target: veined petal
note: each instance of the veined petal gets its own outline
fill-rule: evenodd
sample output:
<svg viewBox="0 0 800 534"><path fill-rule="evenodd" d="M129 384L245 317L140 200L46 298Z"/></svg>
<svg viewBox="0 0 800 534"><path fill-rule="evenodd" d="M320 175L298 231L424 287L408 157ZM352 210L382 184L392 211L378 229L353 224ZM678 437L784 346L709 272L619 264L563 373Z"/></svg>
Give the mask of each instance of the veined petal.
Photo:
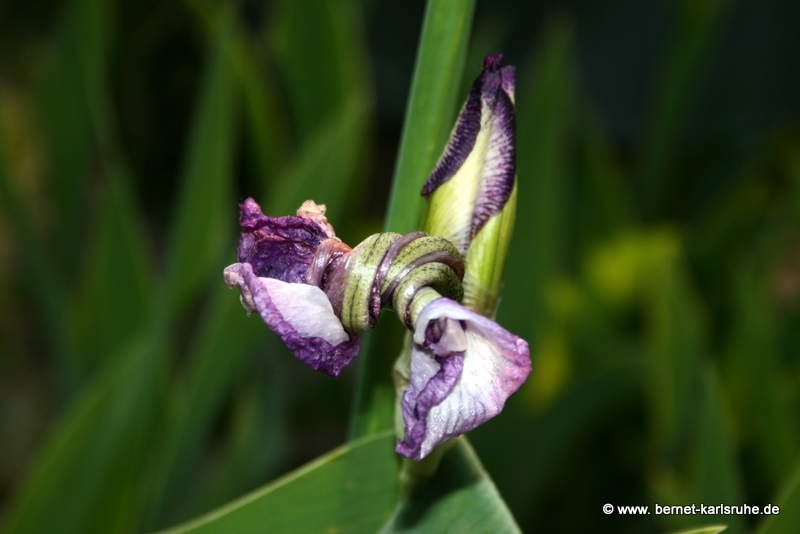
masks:
<svg viewBox="0 0 800 534"><path fill-rule="evenodd" d="M229 287L238 286L241 291L241 300L249 314L256 310L268 326L300 360L315 369L336 377L359 353L359 338L345 331L340 321L336 316L326 294L319 287L300 283L288 283L277 279L257 276L249 263L238 263L225 268L224 275Z"/></svg>
<svg viewBox="0 0 800 534"><path fill-rule="evenodd" d="M528 343L508 332L491 320L472 311L449 299L439 298L426 306L416 320L411 358L409 387L403 394L401 405L405 426L405 439L398 441L396 451L402 455L418 461L428 455L434 447L447 440L471 430L500 413L508 397L520 387L531 371Z"/></svg>
<svg viewBox="0 0 800 534"><path fill-rule="evenodd" d="M439 235L453 242L462 254L466 254L471 241L493 216L501 212L511 196L515 182L515 135L514 85L515 71L513 66L501 67L502 54L486 57L483 70L473 85L443 155L423 187L422 194L429 197L429 203L425 230L433 235Z"/></svg>

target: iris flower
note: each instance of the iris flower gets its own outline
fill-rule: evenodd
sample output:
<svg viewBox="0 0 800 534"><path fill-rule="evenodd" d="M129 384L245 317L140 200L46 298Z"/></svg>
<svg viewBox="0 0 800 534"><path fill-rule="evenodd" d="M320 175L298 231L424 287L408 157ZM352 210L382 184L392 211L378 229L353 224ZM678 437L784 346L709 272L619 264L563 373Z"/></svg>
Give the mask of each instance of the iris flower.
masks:
<svg viewBox="0 0 800 534"><path fill-rule="evenodd" d="M499 296L503 267L512 225L516 199L515 152L514 67L501 67L502 55L486 57L483 70L473 84L442 157L423 187L422 194L430 198L424 230L448 238L465 257L464 302L470 309L446 298L433 299L421 312L415 323L410 361L398 369L402 388L401 411L405 427L405 437L397 442L397 453L418 460L428 455L435 446L475 428L500 412L509 396L519 388L532 370L527 342L509 333L485 315L493 315Z"/></svg>
<svg viewBox="0 0 800 534"><path fill-rule="evenodd" d="M530 373L531 367L527 342L509 333L493 321L446 298L437 298L426 305L417 319L413 336L409 384L402 397L401 404L402 417L405 423L405 438L398 441L396 450L400 455L418 460L428 455L435 446L475 428L501 412L508 397L520 387Z"/></svg>
<svg viewBox="0 0 800 534"><path fill-rule="evenodd" d="M336 377L359 354L359 333L372 328L383 308L390 307L413 333L410 354L400 360L398 371L404 432L395 449L401 455L420 461L439 444L475 428L500 412L509 396L524 382L531 370L528 344L493 321L515 201L513 67L500 67L502 56L489 56L467 99L442 158L422 190L430 199L425 232L375 234L352 249L337 238L325 215L325 207L308 200L295 215L275 218L264 215L254 200L248 198L241 206L238 262L224 269L226 283L241 290L241 302L249 314L255 311L299 359L316 370Z"/></svg>
<svg viewBox="0 0 800 534"><path fill-rule="evenodd" d="M325 206L308 201L298 210L298 215L275 218L265 216L256 202L249 198L240 207L241 236L237 253L239 262L224 269L224 277L230 287L238 286L241 292L241 302L249 314L256 311L268 326L300 360L315 369L331 376L337 376L357 356L359 349L359 339L354 333L346 331L340 320L335 314L329 298L319 285L325 269L350 252L350 248L335 237L334 231L325 218Z"/></svg>

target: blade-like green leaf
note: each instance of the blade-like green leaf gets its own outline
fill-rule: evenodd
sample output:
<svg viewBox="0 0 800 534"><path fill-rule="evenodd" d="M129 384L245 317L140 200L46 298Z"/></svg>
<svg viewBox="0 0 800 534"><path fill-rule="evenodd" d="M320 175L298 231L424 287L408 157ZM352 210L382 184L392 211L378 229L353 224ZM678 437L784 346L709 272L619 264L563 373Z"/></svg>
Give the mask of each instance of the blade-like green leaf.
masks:
<svg viewBox="0 0 800 534"><path fill-rule="evenodd" d="M288 429L287 390L289 386L285 377L275 373L257 373L249 372L246 379L237 381L230 436L215 465L208 484L210 490L199 500L198 507L201 512L215 508L260 486L277 467L276 461L287 448Z"/></svg>
<svg viewBox="0 0 800 534"><path fill-rule="evenodd" d="M779 514L772 513L770 517L765 519L758 530L758 534L794 534L797 530L797 526L800 525L800 468L797 468L787 477L780 495L770 506L779 506Z"/></svg>
<svg viewBox="0 0 800 534"><path fill-rule="evenodd" d="M242 23L237 21L234 25L230 46L226 47L231 62L241 84L244 107L244 117L250 132L251 150L262 179L265 184L272 182L277 171L282 168L287 158L290 144L288 117L278 98L275 76L268 75L258 48L252 42L249 33ZM224 22L219 19L215 3L204 0L185 0L195 10L212 39L221 31L225 31Z"/></svg>
<svg viewBox="0 0 800 534"><path fill-rule="evenodd" d="M648 353L645 370L644 389L650 414L651 438L656 469L674 469L687 450L699 386L700 364L706 356L707 344L705 323L700 302L690 284L688 273L683 264L680 242L672 232L654 232L648 243L643 245L649 247L643 282L646 289L647 329L646 349Z"/></svg>
<svg viewBox="0 0 800 534"><path fill-rule="evenodd" d="M158 329L140 338L120 355L110 358L108 367L96 377L69 408L42 450L34 469L9 512L6 531L16 533L73 532L105 534L134 532L138 524L148 443L153 439L164 378L169 361L162 348L164 344Z"/></svg>
<svg viewBox="0 0 800 534"><path fill-rule="evenodd" d="M581 143L585 168L586 186L580 189L582 203L578 210L582 221L583 230L592 237L602 237L632 225L635 220L634 202L625 186L624 171L615 157L611 141L601 127L599 119L592 116L581 130L582 136Z"/></svg>
<svg viewBox="0 0 800 534"><path fill-rule="evenodd" d="M735 407L740 423L756 446L760 457L761 471L771 485L778 486L786 472L786 466L792 462L798 449L798 427L794 401L796 397L796 380L788 375L781 364L781 351L778 327L779 323L769 288L774 282L769 272L759 273L760 269L749 259L736 264L733 274L731 294L734 301L734 324L728 346L729 381L738 393ZM756 254L750 257L764 261L764 255Z"/></svg>
<svg viewBox="0 0 800 534"><path fill-rule="evenodd" d="M456 108L459 99L457 95L463 71L475 4L475 0L428 0L411 88L385 225L385 230L404 234L417 229L423 208L423 200L420 194L422 184L433 169L451 131Z"/></svg>
<svg viewBox="0 0 800 534"><path fill-rule="evenodd" d="M90 260L84 274L74 311L71 315L71 329L76 356L81 355L84 374L92 370L96 362L125 345L143 325L146 315L150 310L155 292L154 275L149 251L145 243L145 236L136 208L134 193L127 180L117 171L108 177L107 189L101 201L92 229Z"/></svg>
<svg viewBox="0 0 800 534"><path fill-rule="evenodd" d="M2 217L18 250L24 273L24 286L42 314L47 335L43 335L57 360L61 363L68 362L68 348L65 325L65 300L64 289L59 282L54 267L54 262L43 241L34 230L35 213L30 204L23 199L8 165L6 149L6 140L0 134L0 206L3 212ZM65 364L64 369L69 370Z"/></svg>
<svg viewBox="0 0 800 534"><path fill-rule="evenodd" d="M288 86L287 98L299 138L300 144L288 166L268 184L265 209L271 214L293 213L304 200L311 199L327 206L327 215L335 228L347 217L348 209L354 207L359 199L369 141L368 131L373 103L371 82L367 67L366 48L366 33L361 21L360 4L351 0L311 0L302 4L291 0L282 0L277 4L269 38L280 71Z"/></svg>
<svg viewBox="0 0 800 534"><path fill-rule="evenodd" d="M183 180L169 243L167 282L168 293L165 298L173 312L184 304L202 285L219 278L218 268L223 262L222 253L236 219L231 192L234 141L235 137L237 91L227 51L231 37L232 14L229 6L221 5L218 17L224 17L202 89L185 165Z"/></svg>
<svg viewBox="0 0 800 534"><path fill-rule="evenodd" d="M495 534L521 532L514 519L466 438L458 439L452 448L445 453L435 474L429 479L420 481L412 488L411 493L398 508L393 516L380 532L384 534L410 532L463 533L463 532Z"/></svg>
<svg viewBox="0 0 800 534"><path fill-rule="evenodd" d="M233 61L241 83L251 149L259 170L262 184L268 188L277 173L285 165L289 153L288 122L286 114L281 107L273 81L261 72L255 55L244 39L243 32L239 32L233 48Z"/></svg>
<svg viewBox="0 0 800 534"><path fill-rule="evenodd" d="M359 358L357 384L362 385L369 384L369 387L361 387L357 390L350 421L349 435L348 439L352 441L362 437L389 430L394 428L394 423L397 394L391 378L395 361L403 353L405 343L409 341L408 331L393 312L384 311L381 319L372 331L363 336L362 351L367 354L367 358Z"/></svg>
<svg viewBox="0 0 800 534"><path fill-rule="evenodd" d="M587 455L586 451L578 449L579 444L597 433L596 428L602 425L606 415L638 398L641 382L641 370L639 365L613 366L603 372L575 382L555 400L551 409L537 416L525 405L521 405L526 399L528 383L515 395L522 395L522 399L510 399L517 401L513 411L507 410L492 423L492 428L478 428L472 437L478 451L493 451L495 454L483 454L484 461L516 517L523 524L536 524L542 509L533 508L530 503L545 503L551 494L553 485L569 472L576 461L576 456ZM527 424L519 424L519 420L525 420ZM512 463L505 458L514 458Z"/></svg>
<svg viewBox="0 0 800 534"><path fill-rule="evenodd" d="M62 4L64 8L56 39L48 53L44 72L38 92L42 130L45 137L50 191L58 222L58 235L52 242L52 248L58 260L54 266L62 275L71 278L76 276L81 256L75 252L80 251L86 222L86 208L93 151L103 140L96 129L103 118L98 116L98 96L105 84L109 33L111 23L108 3L96 0L73 0Z"/></svg>
<svg viewBox="0 0 800 534"><path fill-rule="evenodd" d="M715 368L709 366L704 377L704 404L699 416L698 441L695 449L693 490L694 498L692 502L701 503L740 503L745 502L742 482L737 463L737 454L724 387L720 382ZM727 523L731 534L742 532L743 525L740 515L726 516L720 515L706 519L712 521L716 520ZM695 522L693 517L683 516L688 521Z"/></svg>
<svg viewBox="0 0 800 534"><path fill-rule="evenodd" d="M684 530L679 532L669 533L672 534L717 534L725 530L728 527L725 525L714 525L710 526L695 528L688 530Z"/></svg>
<svg viewBox="0 0 800 534"><path fill-rule="evenodd" d="M220 275L219 283L194 333L194 341L188 349L185 374L176 378L166 409L166 423L161 436L159 457L154 459L155 479L149 505L150 509L147 520L150 527L163 526L168 519L183 520L181 501L187 495L193 472L200 458L209 433L225 399L246 361L246 357L258 335L264 332L264 325L257 317L247 318L235 293L227 288Z"/></svg>
<svg viewBox="0 0 800 534"><path fill-rule="evenodd" d="M230 504L192 522L164 532L163 534L268 533L316 534L323 532L352 533L374 533L390 514L397 492L397 461L393 452L394 438L390 433L384 433L339 448L292 473Z"/></svg>

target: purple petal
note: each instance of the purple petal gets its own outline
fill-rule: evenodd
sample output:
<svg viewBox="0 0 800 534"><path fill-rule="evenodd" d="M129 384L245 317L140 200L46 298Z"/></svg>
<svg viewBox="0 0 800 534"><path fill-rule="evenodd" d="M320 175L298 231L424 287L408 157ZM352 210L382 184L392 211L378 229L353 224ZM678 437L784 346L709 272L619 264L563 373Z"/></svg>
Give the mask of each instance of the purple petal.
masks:
<svg viewBox="0 0 800 534"><path fill-rule="evenodd" d="M444 152L437 165L423 186L421 194L427 197L443 183L449 180L464 163L474 147L481 125L481 89L480 76L472 86Z"/></svg>
<svg viewBox="0 0 800 534"><path fill-rule="evenodd" d="M493 103L492 113L494 118L489 129L489 146L485 156L483 174L473 213L471 228L471 238L475 237L492 216L500 213L508 200L513 188L515 179L515 138L516 130L514 106L508 94L501 90L495 92L496 98ZM514 67L505 67L510 70Z"/></svg>
<svg viewBox="0 0 800 534"><path fill-rule="evenodd" d="M240 225L242 229L237 253L240 263L250 263L256 276L272 278L292 283L302 283L306 272L314 257L314 253L322 241L328 237L325 230L314 221L299 217L289 216L274 218L263 215L259 206L253 199L249 198L241 205Z"/></svg>
<svg viewBox="0 0 800 534"><path fill-rule="evenodd" d="M300 283L289 283L276 279L257 276L249 263L238 263L225 268L224 275L229 287L238 286L242 295L242 303L249 313L256 310L267 325L299 359L314 369L336 377L359 353L359 340L357 336L347 333L336 316L326 295L319 287Z"/></svg>
<svg viewBox="0 0 800 534"><path fill-rule="evenodd" d="M422 194L428 197L443 184L458 175L457 180L465 179L461 195L453 195L436 207L447 220L439 230L464 253L468 244L490 219L501 211L511 195L515 181L515 145L516 131L514 99L515 68L511 66L501 67L502 55L486 56L483 70L473 84L444 153L423 187ZM462 216L446 214L463 212L469 210Z"/></svg>
<svg viewBox="0 0 800 534"><path fill-rule="evenodd" d="M440 298L427 305L417 319L412 350L410 384L401 401L402 412L406 427L405 439L398 441L396 451L402 455L418 461L428 455L434 447L447 440L471 430L500 413L508 397L520 387L530 373L531 367L528 345L525 341L511 334L492 321L448 299Z"/></svg>

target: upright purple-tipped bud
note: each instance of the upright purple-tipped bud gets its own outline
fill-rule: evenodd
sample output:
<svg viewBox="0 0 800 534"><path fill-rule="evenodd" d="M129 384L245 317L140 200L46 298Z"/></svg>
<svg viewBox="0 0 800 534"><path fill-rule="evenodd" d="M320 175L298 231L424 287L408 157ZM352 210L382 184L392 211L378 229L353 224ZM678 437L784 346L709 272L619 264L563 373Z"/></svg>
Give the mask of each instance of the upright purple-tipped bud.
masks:
<svg viewBox="0 0 800 534"><path fill-rule="evenodd" d="M514 66L501 67L502 54L486 57L482 71L473 84L442 156L423 187L422 194L429 198L424 230L430 234L444 237L452 242L465 257L464 304L488 317L494 315L502 283L502 276L516 208L515 148L516 136L514 97L515 70Z"/></svg>
<svg viewBox="0 0 800 534"><path fill-rule="evenodd" d="M397 452L416 461L424 458L439 444L475 428L500 412L509 396L519 388L531 371L528 343L505 330L492 320L500 294L503 272L516 207L515 147L514 66L501 67L502 55L486 56L482 71L472 86L444 152L421 191L429 200L424 231L450 240L465 258L462 305L450 299L436 298L429 292L412 308L416 314L411 354L402 358L395 367L398 387L402 392L401 409L404 436L397 444Z"/></svg>

